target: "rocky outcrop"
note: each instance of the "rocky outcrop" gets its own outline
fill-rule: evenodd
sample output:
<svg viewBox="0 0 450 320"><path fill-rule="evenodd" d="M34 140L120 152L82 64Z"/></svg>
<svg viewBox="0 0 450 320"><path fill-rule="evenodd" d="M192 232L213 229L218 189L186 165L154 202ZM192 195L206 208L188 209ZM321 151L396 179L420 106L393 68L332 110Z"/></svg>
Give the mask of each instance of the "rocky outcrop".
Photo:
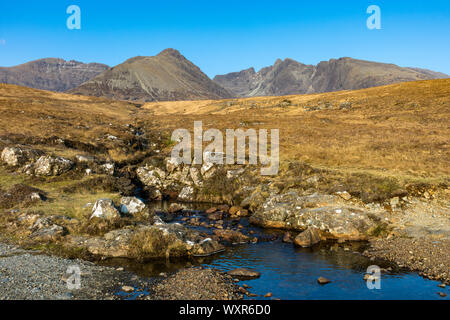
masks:
<svg viewBox="0 0 450 320"><path fill-rule="evenodd" d="M31 228L32 233L30 236L31 239L42 241L54 241L63 236L67 234L66 228L57 224L53 221L53 217L42 217L37 219Z"/></svg>
<svg viewBox="0 0 450 320"><path fill-rule="evenodd" d="M22 166L29 163L36 161L43 153L40 151L27 148L23 147L7 147L2 150L1 156L1 160L10 166Z"/></svg>
<svg viewBox="0 0 450 320"><path fill-rule="evenodd" d="M74 163L70 160L60 157L42 156L33 164L32 168L28 168L27 170L31 170L35 175L46 176L57 176L62 174L68 171L73 167Z"/></svg>
<svg viewBox="0 0 450 320"><path fill-rule="evenodd" d="M129 227L108 232L103 238L93 238L89 239L85 242L88 250L91 254L107 257L118 257L144 259L151 259L181 257L194 256L207 256L224 250L224 247L217 242L209 238L204 238L197 232L186 228L179 224L170 224L160 223L152 226L146 225L140 225L135 228Z"/></svg>
<svg viewBox="0 0 450 320"><path fill-rule="evenodd" d="M383 212L369 212L356 207L351 207L339 201L339 196L323 195L300 196L295 192L290 192L284 194L271 196L265 201L255 214L250 217L250 222L264 227L279 228L291 230L303 231L311 227L318 229L321 239L363 240L367 238L371 231L379 225L383 216Z"/></svg>

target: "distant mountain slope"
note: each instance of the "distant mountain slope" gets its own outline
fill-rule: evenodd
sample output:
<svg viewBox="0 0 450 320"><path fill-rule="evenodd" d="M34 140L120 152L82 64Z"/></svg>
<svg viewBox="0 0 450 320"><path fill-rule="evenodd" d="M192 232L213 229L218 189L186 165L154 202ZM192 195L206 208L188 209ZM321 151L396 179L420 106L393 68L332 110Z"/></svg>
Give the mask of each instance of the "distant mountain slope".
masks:
<svg viewBox="0 0 450 320"><path fill-rule="evenodd" d="M207 76L196 66L177 51L173 49L166 49L156 56L146 57L141 56L132 58L117 66L108 70L91 80L70 91L70 93L86 95L101 96L122 100L143 101L162 101L208 99L231 98L232 94L213 81Z"/></svg>
<svg viewBox="0 0 450 320"><path fill-rule="evenodd" d="M214 77L214 81L240 97L318 93L342 90L354 90L408 81L448 78L446 74L415 68L404 68L394 65L347 58L342 58L321 62L316 66L303 64L291 59L277 60L274 65L264 68L257 72L253 68Z"/></svg>
<svg viewBox="0 0 450 320"><path fill-rule="evenodd" d="M0 83L13 84L39 89L62 92L76 87L82 83L91 79L109 68L107 65L96 63L85 64L77 61L66 61L62 59L52 58L46 58L33 61L13 67L0 67Z"/></svg>

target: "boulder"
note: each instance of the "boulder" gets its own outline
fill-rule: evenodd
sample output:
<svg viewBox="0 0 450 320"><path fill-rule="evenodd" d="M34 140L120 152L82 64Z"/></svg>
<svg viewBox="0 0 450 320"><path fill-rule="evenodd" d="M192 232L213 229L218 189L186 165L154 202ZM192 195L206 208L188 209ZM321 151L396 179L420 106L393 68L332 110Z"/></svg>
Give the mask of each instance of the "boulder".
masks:
<svg viewBox="0 0 450 320"><path fill-rule="evenodd" d="M116 219L120 218L121 216L119 212L111 199L100 199L98 200L97 200L93 207L92 212L90 219L94 218L100 218L109 220Z"/></svg>
<svg viewBox="0 0 450 320"><path fill-rule="evenodd" d="M63 227L58 225L53 222L52 217L41 217L36 220L30 229L31 229L32 233L30 236L31 239L42 241L53 241L67 234L67 230Z"/></svg>
<svg viewBox="0 0 450 320"><path fill-rule="evenodd" d="M189 186L188 187L184 187L181 191L178 196L178 199L179 201L190 202L194 201L194 188Z"/></svg>
<svg viewBox="0 0 450 320"><path fill-rule="evenodd" d="M231 217L245 217L249 215L249 214L248 210L242 208L237 206L234 206L230 208L228 212L229 213Z"/></svg>
<svg viewBox="0 0 450 320"><path fill-rule="evenodd" d="M218 220L222 220L223 218L223 212L221 211L215 211L213 212L208 214L207 217L210 220L216 221Z"/></svg>
<svg viewBox="0 0 450 320"><path fill-rule="evenodd" d="M202 178L200 171L195 167L190 167L189 170L190 176L195 186L200 187L203 185Z"/></svg>
<svg viewBox="0 0 450 320"><path fill-rule="evenodd" d="M180 167L182 165L174 158L170 158L166 159L166 170L169 174L172 173Z"/></svg>
<svg viewBox="0 0 450 320"><path fill-rule="evenodd" d="M70 170L73 165L72 161L61 157L41 156L33 165L34 170L34 174L42 176L57 176L62 174Z"/></svg>
<svg viewBox="0 0 450 320"><path fill-rule="evenodd" d="M314 227L320 230L320 234L323 238L330 239L355 240L366 240L370 234L370 231L377 227L385 216L385 211L376 211L369 212L364 208L346 206L342 206L342 200L337 196L316 194L308 196L299 196L296 192L292 191L284 194L270 196L250 218L250 222L263 227L276 228L299 231L303 231L310 227Z"/></svg>
<svg viewBox="0 0 450 320"><path fill-rule="evenodd" d="M87 249L91 254L107 257L137 258L142 259L157 259L175 257L200 256L207 256L224 250L224 247L217 242L209 238L202 238L198 232L186 228L179 224L166 224L162 223L154 226L141 225L135 228L128 227L121 229L108 232L103 238L91 238L86 243Z"/></svg>
<svg viewBox="0 0 450 320"><path fill-rule="evenodd" d="M147 186L159 188L164 187L164 181L166 177L166 173L162 170L160 168L149 166L150 167L145 166L147 167L142 167L138 168L136 172L138 177L143 184Z"/></svg>
<svg viewBox="0 0 450 320"><path fill-rule="evenodd" d="M284 243L292 243L293 241L292 236L290 232L285 232L283 236L282 241Z"/></svg>
<svg viewBox="0 0 450 320"><path fill-rule="evenodd" d="M295 237L294 241L295 245L306 248L306 247L310 247L320 242L321 240L320 234L318 229L314 227L308 227L308 229L302 232Z"/></svg>
<svg viewBox="0 0 450 320"><path fill-rule="evenodd" d="M115 164L113 163L106 163L100 166L100 172L104 174L111 175L111 176L114 175L115 171Z"/></svg>
<svg viewBox="0 0 450 320"><path fill-rule="evenodd" d="M122 214L127 214L132 215L144 212L147 208L144 202L141 200L135 197L122 197L120 201L120 205L119 209Z"/></svg>
<svg viewBox="0 0 450 320"><path fill-rule="evenodd" d="M212 232L221 239L228 242L233 243L246 243L250 242L251 238L247 236L240 232L236 230L224 229L216 229Z"/></svg>
<svg viewBox="0 0 450 320"><path fill-rule="evenodd" d="M36 150L26 148L18 147L7 147L2 150L1 156L1 160L10 166L22 166L28 163L34 162L38 158L44 153Z"/></svg>
<svg viewBox="0 0 450 320"><path fill-rule="evenodd" d="M170 205L168 211L170 213L178 213L184 210L186 208L182 205L177 203L173 203L171 204Z"/></svg>

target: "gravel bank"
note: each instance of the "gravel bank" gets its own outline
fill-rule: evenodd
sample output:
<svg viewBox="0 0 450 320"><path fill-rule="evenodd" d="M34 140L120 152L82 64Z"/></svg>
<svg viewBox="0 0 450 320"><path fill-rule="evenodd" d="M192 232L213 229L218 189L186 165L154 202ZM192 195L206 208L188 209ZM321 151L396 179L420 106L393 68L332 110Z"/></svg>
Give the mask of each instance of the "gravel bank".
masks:
<svg viewBox="0 0 450 320"><path fill-rule="evenodd" d="M233 282L233 279L228 275L209 269L204 269L191 268L181 270L171 275L154 286L151 290L151 296L146 296L145 299L166 300L234 300L239 299L238 288Z"/></svg>
<svg viewBox="0 0 450 320"><path fill-rule="evenodd" d="M119 299L129 297L121 290L122 286L130 286L136 288L136 292L144 292L144 288L149 285L147 281L127 272L108 267L102 267L82 260L71 260L50 256L42 255L0 243L0 300L56 300L79 299L83 300L112 299ZM81 272L80 281L80 289L69 289L66 281L72 274L67 273L69 267L78 266Z"/></svg>
<svg viewBox="0 0 450 320"><path fill-rule="evenodd" d="M446 284L450 284L450 239L437 240L428 238L417 238L415 239L401 238L388 239L384 239L371 242L371 248L364 252L363 255L370 257L385 259L396 263L401 267L405 267L413 271L417 271L421 275L430 279L441 281Z"/></svg>

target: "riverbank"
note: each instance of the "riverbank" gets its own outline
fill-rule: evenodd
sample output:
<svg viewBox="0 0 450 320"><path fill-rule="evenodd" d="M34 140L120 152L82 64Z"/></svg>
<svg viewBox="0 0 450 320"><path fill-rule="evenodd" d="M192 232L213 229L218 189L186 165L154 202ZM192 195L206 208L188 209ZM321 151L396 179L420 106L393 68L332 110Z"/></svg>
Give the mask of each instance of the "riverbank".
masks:
<svg viewBox="0 0 450 320"><path fill-rule="evenodd" d="M450 239L445 239L439 240L427 238L396 238L392 239L380 239L371 241L371 248L363 253L366 257L384 259L396 263L399 267L408 269L417 272L422 276L432 280L438 280L448 285L450 284Z"/></svg>
<svg viewBox="0 0 450 320"><path fill-rule="evenodd" d="M77 259L65 259L53 256L44 255L38 251L25 250L9 245L0 243L0 300L117 300L121 299L172 300L180 299L185 300L230 300L239 298L238 288L233 282L231 277L217 271L194 268L188 268L169 275L164 274L156 278L140 277L133 273L126 271L122 266L117 268L101 266L85 261ZM69 288L67 284L75 286L77 282L74 277L76 267L81 271L79 279L80 288Z"/></svg>

